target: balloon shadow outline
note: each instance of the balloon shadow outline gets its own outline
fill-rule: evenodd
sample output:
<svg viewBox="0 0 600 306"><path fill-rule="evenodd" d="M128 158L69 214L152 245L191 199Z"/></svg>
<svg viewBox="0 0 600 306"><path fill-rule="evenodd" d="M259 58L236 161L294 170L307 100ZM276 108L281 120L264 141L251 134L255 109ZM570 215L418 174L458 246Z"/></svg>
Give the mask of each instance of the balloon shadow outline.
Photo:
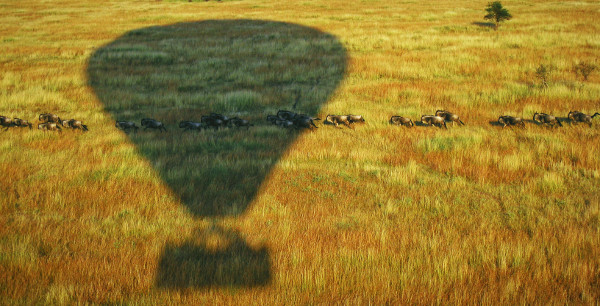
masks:
<svg viewBox="0 0 600 306"><path fill-rule="evenodd" d="M131 31L95 51L88 62L88 83L113 119L138 122L145 117L154 118L166 124L167 132L144 130L127 134L129 138L194 217L215 220L225 217L238 216L246 212L267 175L300 133L284 131L268 125L266 115L276 113L278 109L294 109L300 113L316 115L338 87L346 72L347 62L346 50L335 36L305 26L268 20L208 20L144 28ZM213 250L201 241L205 235L199 233L181 245L167 244L160 259L156 282L158 287L179 288L221 286L258 286L267 284L271 276L268 251L264 248L251 248L239 232L219 228L220 237L231 246ZM231 128L181 132L176 124L183 120L200 121L201 116L213 112L245 118L255 125L248 130ZM237 264L244 261L250 263L246 266Z"/></svg>

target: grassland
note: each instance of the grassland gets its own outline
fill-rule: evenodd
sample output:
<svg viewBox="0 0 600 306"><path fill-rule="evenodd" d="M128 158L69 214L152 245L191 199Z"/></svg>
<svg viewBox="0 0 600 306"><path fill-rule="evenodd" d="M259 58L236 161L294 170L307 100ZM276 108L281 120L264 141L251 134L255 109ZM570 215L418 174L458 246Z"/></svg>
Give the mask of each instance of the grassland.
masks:
<svg viewBox="0 0 600 306"><path fill-rule="evenodd" d="M211 2L162 1L0 1L0 114L34 121L42 111L85 121L91 131L54 133L13 129L0 134L0 304L134 303L301 304L495 303L594 304L600 299L600 128L580 125L551 129L529 123L526 129L503 130L491 123L504 113L530 119L535 111L564 117L571 110L600 113L600 74L596 71L585 83L570 70L578 61L597 63L600 47L600 4L593 1L502 1L514 17L495 31L483 22L485 2L459 1L279 1L263 0ZM328 114L362 113L368 121L352 130L323 125L313 132L291 133L266 125L262 117L281 108L289 108L298 100L298 110L323 118ZM249 118L257 125L250 129L182 133L175 128L179 120L196 119L212 111ZM423 127L401 128L388 125L391 114L417 118L444 108L460 114L467 125L443 130ZM143 132L128 135L114 128L114 119L137 120L151 115L166 122L169 133ZM553 66L548 88L541 87L534 70L541 64Z"/></svg>

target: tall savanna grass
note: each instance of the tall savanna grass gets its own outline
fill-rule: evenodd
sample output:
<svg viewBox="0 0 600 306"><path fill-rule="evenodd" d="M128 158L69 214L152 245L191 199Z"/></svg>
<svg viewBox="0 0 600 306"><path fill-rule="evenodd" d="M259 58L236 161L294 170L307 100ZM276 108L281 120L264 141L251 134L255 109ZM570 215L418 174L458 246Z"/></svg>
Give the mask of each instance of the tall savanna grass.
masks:
<svg viewBox="0 0 600 306"><path fill-rule="evenodd" d="M600 74L596 71L584 82L572 69L581 61L598 64L600 4L593 1L502 1L514 17L494 31L483 19L486 2L458 1L287 1L253 0L215 2L159 1L0 1L0 115L36 121L39 113L53 112L65 119L81 119L91 130L85 133L68 130L59 133L13 128L0 132L0 301L4 304L145 303L234 304L400 304L415 303L554 304L558 303L595 304L600 298L600 143L597 117L592 127L568 124L568 111L600 112ZM297 110L323 119L327 114L362 114L367 122L348 129L320 123L315 131L290 132L266 125L265 115L296 104ZM247 118L256 125L248 129L183 133L176 127L179 120L196 119L213 111ZM415 120L442 108L460 114L465 126L407 128L388 125L390 115L407 116ZM168 133L147 130L126 134L114 128L114 119L138 121L147 115L167 123ZM563 120L564 128L550 128L531 122L534 112L551 113ZM495 123L500 114L524 117L527 128L502 128ZM552 68L546 88L535 72L541 64Z"/></svg>

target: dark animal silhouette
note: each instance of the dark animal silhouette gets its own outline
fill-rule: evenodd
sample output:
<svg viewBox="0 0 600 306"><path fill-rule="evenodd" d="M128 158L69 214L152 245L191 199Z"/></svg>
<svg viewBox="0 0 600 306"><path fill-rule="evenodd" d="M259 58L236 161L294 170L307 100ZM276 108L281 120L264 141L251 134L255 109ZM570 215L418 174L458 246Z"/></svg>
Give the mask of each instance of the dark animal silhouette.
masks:
<svg viewBox="0 0 600 306"><path fill-rule="evenodd" d="M201 122L185 121L181 121L179 124L179 128L183 128L184 130L182 131L194 130L201 131L201 130L204 126L205 125Z"/></svg>
<svg viewBox="0 0 600 306"><path fill-rule="evenodd" d="M505 115L499 117L498 122L498 123L502 125L502 129L503 128L507 126L518 126L522 128L525 128L525 124L522 118Z"/></svg>
<svg viewBox="0 0 600 306"><path fill-rule="evenodd" d="M297 114L295 112L284 110L279 110L277 113L277 117L281 118L282 119L291 121L295 118Z"/></svg>
<svg viewBox="0 0 600 306"><path fill-rule="evenodd" d="M229 120L229 123L233 125L238 128L241 127L246 127L246 129L250 129L248 128L254 125L247 120L236 117L234 117Z"/></svg>
<svg viewBox="0 0 600 306"><path fill-rule="evenodd" d="M295 126L293 122L288 120L282 119L277 119L275 122L276 125L281 128L285 128L287 129L294 128Z"/></svg>
<svg viewBox="0 0 600 306"><path fill-rule="evenodd" d="M229 127L229 122L230 118L221 114L216 113L212 113L208 116L214 120L221 120L221 126L225 127Z"/></svg>
<svg viewBox="0 0 600 306"><path fill-rule="evenodd" d="M277 120L282 120L281 118L275 115L267 115L266 121L274 125L276 125Z"/></svg>
<svg viewBox="0 0 600 306"><path fill-rule="evenodd" d="M421 118L421 122L431 126L432 125L442 128L443 127L447 129L447 126L443 117L431 115L423 115Z"/></svg>
<svg viewBox="0 0 600 306"><path fill-rule="evenodd" d="M202 116L201 118L201 122L206 128L211 127L217 130L221 127L225 126L225 124L223 120L218 118L218 116L212 116L208 115L210 116Z"/></svg>
<svg viewBox="0 0 600 306"><path fill-rule="evenodd" d="M270 123L278 126L278 127L290 129L291 128L299 129L303 128L307 128L312 130L313 127L318 128L314 122L316 120L322 120L319 118L314 118L310 116L303 114L299 114L291 111L285 110L278 110L277 115L268 115L266 120Z"/></svg>
<svg viewBox="0 0 600 306"><path fill-rule="evenodd" d="M312 130L313 127L318 128L314 122L314 118L309 117L309 116L302 115L300 116L296 116L292 122L297 129L303 128L307 128Z"/></svg>
<svg viewBox="0 0 600 306"><path fill-rule="evenodd" d="M14 126L21 127L29 127L29 129L32 129L32 124L26 120L25 120L18 118L14 118L13 121Z"/></svg>
<svg viewBox="0 0 600 306"><path fill-rule="evenodd" d="M569 112L567 117L571 120L572 123L577 123L575 124L581 123L585 123L589 125L591 128L592 124L592 120L595 116L600 115L599 113L595 113L595 114L591 116L578 111L573 111Z"/></svg>
<svg viewBox="0 0 600 306"><path fill-rule="evenodd" d="M459 122L462 126L465 123L461 121L458 115L452 113L444 110L437 110L435 114L437 116L444 118L445 121L451 121L453 126L454 126L455 122Z"/></svg>
<svg viewBox="0 0 600 306"><path fill-rule="evenodd" d="M144 130L145 130L148 128L157 129L162 132L164 129L165 133L167 131L163 123L154 119L149 118L145 118L141 120L141 125L145 127Z"/></svg>
<svg viewBox="0 0 600 306"><path fill-rule="evenodd" d="M135 129L134 130L136 133L139 128L134 122L128 121L116 121L115 127L124 131L127 132L131 129Z"/></svg>
<svg viewBox="0 0 600 306"><path fill-rule="evenodd" d="M8 118L4 116L0 116L0 126L4 127L6 132L10 126L11 127L15 126L15 124L13 121L13 119Z"/></svg>
<svg viewBox="0 0 600 306"><path fill-rule="evenodd" d="M557 124L562 127L562 125L558 119L551 115L550 115L543 113L535 113L533 116L533 121L535 122L539 122L543 125L544 124L554 127Z"/></svg>
<svg viewBox="0 0 600 306"><path fill-rule="evenodd" d="M414 126L414 125L413 121L409 118L404 117L400 116L392 116L390 120L390 124L397 125L405 126L409 127L409 128Z"/></svg>

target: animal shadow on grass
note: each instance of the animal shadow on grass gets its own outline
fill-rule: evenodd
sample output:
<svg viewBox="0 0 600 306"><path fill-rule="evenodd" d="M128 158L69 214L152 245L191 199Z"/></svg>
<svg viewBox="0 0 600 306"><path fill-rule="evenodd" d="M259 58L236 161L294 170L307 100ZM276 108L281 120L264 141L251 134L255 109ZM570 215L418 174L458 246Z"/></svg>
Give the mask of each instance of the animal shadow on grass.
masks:
<svg viewBox="0 0 600 306"><path fill-rule="evenodd" d="M542 126L543 124L537 121L535 121L531 119L523 119L523 122L527 125L531 125Z"/></svg>
<svg viewBox="0 0 600 306"><path fill-rule="evenodd" d="M553 128L557 128L561 126L555 125L557 126L552 126L547 124L541 123L541 122L530 119L523 119L523 120L526 124L527 125L534 125L540 127ZM560 120L561 124L564 123L565 119L564 121L565 118L562 118L556 117L557 120Z"/></svg>
<svg viewBox="0 0 600 306"><path fill-rule="evenodd" d="M508 129L510 129L508 130L517 128L519 129L523 129L527 128L524 126L516 125L511 125L507 124L507 125L503 127L503 124L502 124L496 120L492 120L488 122L491 126L501 128ZM525 122L527 122L527 120L522 120Z"/></svg>
<svg viewBox="0 0 600 306"><path fill-rule="evenodd" d="M227 247L211 248L203 239L208 231L200 230L183 245L167 244L160 259L156 282L158 287L179 288L221 286L258 286L268 284L270 277L269 255L266 249L249 247L241 234L215 225L223 218L239 216L246 212L271 169L299 134L265 126L266 115L297 105L295 111L315 115L335 90L344 76L347 65L347 52L335 36L304 26L280 22L255 20L210 20L144 28L131 31L95 51L88 63L89 84L114 120L140 121L143 117L153 118L163 122L168 133L149 130L126 134L142 156L150 162L163 181L169 186L194 217L211 221L217 229L209 232L216 233ZM256 125L248 130L226 129L180 132L177 127L180 120L200 121L201 116L212 112L245 118Z"/></svg>
<svg viewBox="0 0 600 306"><path fill-rule="evenodd" d="M491 29L495 28L495 24L490 22L472 22L472 25L475 25L480 27L491 28Z"/></svg>
<svg viewBox="0 0 600 306"><path fill-rule="evenodd" d="M498 127L502 127L503 125L496 120L492 120L494 121L489 121L489 123L491 126Z"/></svg>

